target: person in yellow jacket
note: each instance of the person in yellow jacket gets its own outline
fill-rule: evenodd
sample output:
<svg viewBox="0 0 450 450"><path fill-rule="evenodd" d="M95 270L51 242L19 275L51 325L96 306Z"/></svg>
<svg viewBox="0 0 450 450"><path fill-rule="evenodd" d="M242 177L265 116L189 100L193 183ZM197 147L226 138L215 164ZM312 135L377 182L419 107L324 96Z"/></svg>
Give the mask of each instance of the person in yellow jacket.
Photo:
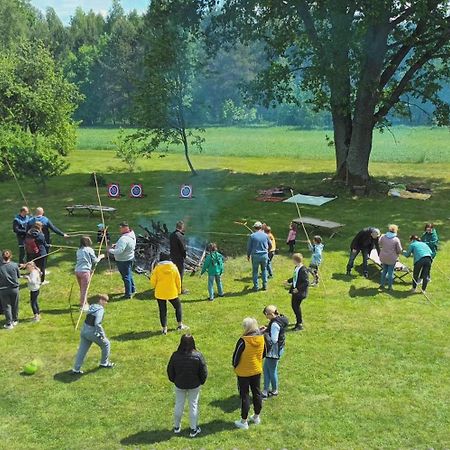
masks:
<svg viewBox="0 0 450 450"><path fill-rule="evenodd" d="M249 391L251 388L254 410L254 414L251 418L252 422L257 425L261 423L260 414L262 407L262 397L260 385L261 375L263 368L262 363L265 351L265 342L264 337L258 326L256 319L247 317L243 321L244 333L237 343L233 354L232 363L237 377L240 397L241 399L241 420L235 421L236 428L247 430L249 427L248 420L248 416L250 408L250 400Z"/></svg>
<svg viewBox="0 0 450 450"><path fill-rule="evenodd" d="M159 309L160 322L162 327L162 334L167 335L167 301L174 307L178 324L178 330L184 330L189 328L182 323L182 306L179 297L181 293L181 278L176 265L170 261L170 256L163 253L160 256L160 261L151 273L150 281L151 285L155 290L155 297L157 301Z"/></svg>
<svg viewBox="0 0 450 450"><path fill-rule="evenodd" d="M268 253L268 262L267 267L268 277L271 278L273 277L273 265L272 261L276 253L276 240L272 232L272 231L271 227L266 224L264 224L264 231L268 236L271 243L271 248L269 252Z"/></svg>

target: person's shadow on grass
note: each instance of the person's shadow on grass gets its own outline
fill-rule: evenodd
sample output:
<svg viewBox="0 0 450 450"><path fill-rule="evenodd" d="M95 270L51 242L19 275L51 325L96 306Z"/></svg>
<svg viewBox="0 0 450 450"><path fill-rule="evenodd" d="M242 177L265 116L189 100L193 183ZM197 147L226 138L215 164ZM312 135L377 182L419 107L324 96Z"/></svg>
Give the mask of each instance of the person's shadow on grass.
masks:
<svg viewBox="0 0 450 450"><path fill-rule="evenodd" d="M74 374L71 370L60 372L54 375L53 378L56 381L68 384L78 381L81 378L92 373L94 373L100 370L100 369L101 368L97 367L96 368L86 371L85 370L83 374Z"/></svg>
<svg viewBox="0 0 450 450"><path fill-rule="evenodd" d="M153 331L146 331L134 332L134 331L115 336L114 336L109 339L116 341L127 341L142 340L162 335L161 331L157 331L155 330Z"/></svg>
<svg viewBox="0 0 450 450"><path fill-rule="evenodd" d="M229 398L213 400L210 404L211 406L220 408L223 412L227 413L231 413L239 409L240 405L240 401L238 396L236 395L232 395L228 397Z"/></svg>
<svg viewBox="0 0 450 450"><path fill-rule="evenodd" d="M183 437L187 437L189 430L182 431L181 434L175 435L172 430L144 430L122 439L120 442L123 445L130 445L134 446L139 445L149 445L168 441L174 438ZM201 437L225 431L235 429L234 423L221 420L214 420L205 424L200 424L202 431L195 439L197 440L203 438Z"/></svg>

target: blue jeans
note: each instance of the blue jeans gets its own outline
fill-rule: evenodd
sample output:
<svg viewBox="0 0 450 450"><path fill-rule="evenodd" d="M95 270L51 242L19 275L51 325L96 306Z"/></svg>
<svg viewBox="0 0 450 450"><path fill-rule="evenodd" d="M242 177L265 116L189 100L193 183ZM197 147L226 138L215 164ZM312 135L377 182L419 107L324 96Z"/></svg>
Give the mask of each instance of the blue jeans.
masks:
<svg viewBox="0 0 450 450"><path fill-rule="evenodd" d="M269 358L266 357L264 360L263 370L264 374L264 391L269 393L270 387L272 392L276 392L278 389L278 367L279 359Z"/></svg>
<svg viewBox="0 0 450 450"><path fill-rule="evenodd" d="M354 262L359 253L362 253L363 259L363 272L364 274L368 274L368 265L369 251L366 249L362 249L354 252L351 249L347 267L347 272L350 272L354 265Z"/></svg>
<svg viewBox="0 0 450 450"><path fill-rule="evenodd" d="M132 273L132 269L133 261L116 261L117 267L122 277L124 283L125 293L125 297L131 297L132 294L135 293L135 286Z"/></svg>
<svg viewBox="0 0 450 450"><path fill-rule="evenodd" d="M388 289L392 289L394 278L394 271L395 265L392 265L382 264L381 281L381 286L384 287L387 279L388 283Z"/></svg>
<svg viewBox="0 0 450 450"><path fill-rule="evenodd" d="M268 254L266 253L264 254L258 254L252 255L252 271L253 285L255 289L259 289L259 282L258 278L259 272L259 268L261 268L261 272L263 288L267 286L268 275L267 271L268 259Z"/></svg>
<svg viewBox="0 0 450 450"><path fill-rule="evenodd" d="M208 278L208 291L209 297L210 299L214 299L214 282L216 282L219 296L223 296L223 286L222 282L221 275L209 275Z"/></svg>

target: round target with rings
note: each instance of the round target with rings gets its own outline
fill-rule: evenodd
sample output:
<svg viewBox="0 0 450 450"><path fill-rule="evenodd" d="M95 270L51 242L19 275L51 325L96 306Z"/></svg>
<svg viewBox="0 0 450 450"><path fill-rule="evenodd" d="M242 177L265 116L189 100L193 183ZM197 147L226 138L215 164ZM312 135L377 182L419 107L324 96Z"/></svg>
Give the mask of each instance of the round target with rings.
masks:
<svg viewBox="0 0 450 450"><path fill-rule="evenodd" d="M108 185L108 196L111 198L116 198L120 197L120 187L118 183L112 183Z"/></svg>
<svg viewBox="0 0 450 450"><path fill-rule="evenodd" d="M143 189L141 184L132 184L130 190L130 197L135 198L142 198L143 196Z"/></svg>
<svg viewBox="0 0 450 450"><path fill-rule="evenodd" d="M193 190L191 185L181 185L180 190L180 198L187 199L188 199L192 198L193 194Z"/></svg>

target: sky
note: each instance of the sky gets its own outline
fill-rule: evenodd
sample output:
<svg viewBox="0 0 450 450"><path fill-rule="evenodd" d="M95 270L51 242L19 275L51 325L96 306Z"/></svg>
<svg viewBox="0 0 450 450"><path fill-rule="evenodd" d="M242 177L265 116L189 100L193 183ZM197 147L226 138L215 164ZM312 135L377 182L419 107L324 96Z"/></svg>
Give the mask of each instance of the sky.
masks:
<svg viewBox="0 0 450 450"><path fill-rule="evenodd" d="M31 0L31 4L44 12L47 7L53 7L58 15L65 24L68 24L72 15L77 7L80 6L87 11L91 9L99 13L106 14L111 5L111 0ZM144 12L149 4L149 0L122 0L121 3L126 12L130 10L135 9L140 12Z"/></svg>

